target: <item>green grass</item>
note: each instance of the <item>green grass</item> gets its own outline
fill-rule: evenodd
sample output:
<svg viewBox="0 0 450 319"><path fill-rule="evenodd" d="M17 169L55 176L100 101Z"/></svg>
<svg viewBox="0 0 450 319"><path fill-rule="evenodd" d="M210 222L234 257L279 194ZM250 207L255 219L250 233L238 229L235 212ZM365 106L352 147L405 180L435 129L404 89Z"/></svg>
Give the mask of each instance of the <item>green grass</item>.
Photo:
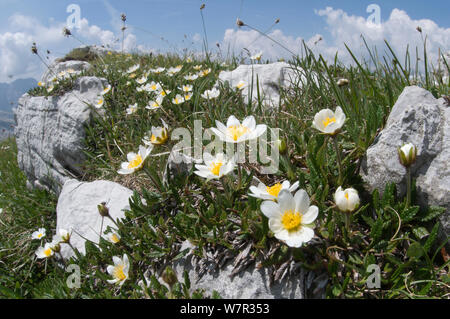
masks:
<svg viewBox="0 0 450 319"><path fill-rule="evenodd" d="M212 88L220 71L235 68L234 61L224 67L220 62L208 61L187 62L183 57L171 55L132 55L112 54L93 62L93 68L84 74L105 77L112 86L111 92L105 96L105 118L96 117L86 129L85 152L88 158L84 165L86 181L105 179L117 182L135 191L130 210L119 224L120 243L115 245L103 240L98 245L88 242L86 256L67 262L80 264L82 275L81 289L69 289L65 284L66 274L51 261L35 261L33 255L38 245L30 240L30 233L40 227L46 227L49 239L55 228L55 197L42 191L30 191L25 188L25 178L16 165L14 140L8 140L9 150L1 151L0 170L2 179L0 205L5 211L1 218L0 271L1 294L7 297L106 298L185 298L218 296L212 291L188 293L189 283L184 277L169 290L160 277L170 263L184 255L187 251L180 251L180 243L187 239L198 246L194 254L201 260L205 251L217 254L217 266L227 258L232 261L246 245L251 244L251 250L244 260L271 269L273 281L280 280L283 268L295 276L295 271L288 267L292 262L318 274L326 273L330 279L326 288L326 298L441 298L449 294L448 262L441 250L444 245L437 237L437 218L444 210L438 207L422 209L415 205L413 188L412 206L407 207L405 198L399 198L394 185L387 185L383 197L365 192L358 172L362 157L384 125L392 107L405 86L415 83L427 88L437 97L449 95L449 86L441 80L435 85L431 71L422 79L413 73L408 51L403 63L394 55L377 60L371 51L372 61L363 62L355 60L355 66L345 66L337 60L330 64L310 53L305 46L306 56L292 60L292 65L303 68L306 81L281 94L281 104L278 110L266 109L259 102L252 104L232 88L221 85L219 98L208 102L199 96L204 90ZM193 122L200 119L204 128L215 127L215 120L224 122L231 114L240 119L253 114L258 122L281 130L281 138L286 142L287 151L281 158L280 170L274 175L260 175L258 165L245 164L238 183L228 175L219 182L207 182L191 172L165 184L162 179L168 153L177 140L155 147L143 170L130 175L118 175L117 171L129 152L136 152L145 134L154 126L160 126L163 118L170 130L182 126L193 132ZM315 231L316 239L299 248L290 248L278 241L268 229L267 220L259 209L261 201L246 195L255 175L268 186L286 178L293 182L298 180L319 210ZM339 175L336 153L329 137L320 134L310 126L314 115L323 108L335 109L339 104L348 118L338 138L338 146L342 156L342 183L338 183ZM172 92L164 100L162 109L151 111L144 108L150 98L147 94L136 92L136 80L146 70L160 66L168 67L182 65L182 70L174 76L149 74L149 81L156 81ZM333 202L333 193L340 185L357 189L362 200L360 208L352 214L350 228L346 228L343 214L338 211ZM131 265L130 277L121 288L107 284L106 266L112 263L112 256L121 256L125 253L129 254ZM211 69L211 74L195 81L192 100L175 106L170 102L185 81L182 76L195 72L192 67L198 64ZM367 289L366 283L372 273L366 269L371 264L378 264L382 270L381 289ZM137 62L141 66L134 80L122 72ZM145 277L150 279L150 287L143 293L136 283ZM138 103L138 112L126 116L126 107ZM349 85L340 87L335 82L340 78L349 79ZM36 90L37 95L46 94Z"/></svg>

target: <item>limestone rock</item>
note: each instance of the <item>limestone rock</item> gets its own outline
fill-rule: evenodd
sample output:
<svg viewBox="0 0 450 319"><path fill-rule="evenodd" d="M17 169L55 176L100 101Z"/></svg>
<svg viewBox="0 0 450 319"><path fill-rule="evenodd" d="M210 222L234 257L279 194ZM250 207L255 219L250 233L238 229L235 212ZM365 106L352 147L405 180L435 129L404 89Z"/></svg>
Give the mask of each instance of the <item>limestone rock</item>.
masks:
<svg viewBox="0 0 450 319"><path fill-rule="evenodd" d="M63 187L57 203L57 233L61 228L68 230L72 227L73 231L70 241L73 246L78 249L81 253L85 253L85 240L82 236L94 242L98 243L102 218L98 211L97 205L104 202L109 209L110 216L115 220L120 219L124 217L124 210L129 209L129 198L134 194L131 190L113 182L100 180L88 183L78 181L71 179L66 182ZM68 258L74 255L72 250L67 244L61 244L61 252L64 258ZM107 226L117 228L109 218L104 218L103 223L103 233Z"/></svg>
<svg viewBox="0 0 450 319"><path fill-rule="evenodd" d="M14 109L16 124L15 133L18 150L18 165L25 173L31 184L35 186L43 185L52 190L58 192L66 180L82 173L80 166L84 160L83 147L82 143L85 135L84 127L91 117L91 109L86 103L93 105L106 84L106 80L93 77L81 77L75 81L73 90L68 92L61 96L54 96L46 97L42 96L34 97L26 94L19 99L18 107Z"/></svg>
<svg viewBox="0 0 450 319"><path fill-rule="evenodd" d="M240 81L244 81L248 85L241 92L246 101L251 91L252 99L253 101L257 101L258 96L257 91L257 80L258 78L260 94L265 105L272 107L279 107L280 91L283 89L288 89L293 86L301 86L303 81L307 81L304 75L304 71L284 62L275 62L277 63L265 64L243 65L238 66L235 70L229 71L222 71L219 75L219 80L223 82L228 82L231 87L235 87ZM253 88L252 85L252 77L253 79Z"/></svg>
<svg viewBox="0 0 450 319"><path fill-rule="evenodd" d="M179 281L183 281L183 273L187 270L191 284L191 290L200 289L204 289L207 294L211 294L214 290L218 292L222 298L229 299L304 299L304 270L300 268L295 276L287 277L280 281L269 285L269 272L266 267L256 268L254 264L237 274L231 278L230 276L234 268L232 263L228 262L224 267L219 270L208 271L200 277L192 262L192 255L188 255L175 262L173 267ZM191 247L183 243L182 250Z"/></svg>
<svg viewBox="0 0 450 319"><path fill-rule="evenodd" d="M45 71L41 79L41 81L45 83L50 82L54 77L58 77L58 76L61 72L66 71L70 69L74 70L77 73L81 73L79 72L84 71L90 68L90 63L84 61L70 60L72 61L59 62L55 62L50 65L50 68Z"/></svg>
<svg viewBox="0 0 450 319"><path fill-rule="evenodd" d="M450 234L450 168L449 164L450 154L450 109L443 98L435 99L431 93L417 86L405 87L405 89L399 97L390 114L385 127L367 151L366 156L363 160L360 173L369 191L377 189L382 193L386 184L390 182L396 183L401 196L405 195L406 187L405 176L407 171L399 162L397 148L408 142L414 143L418 150L416 162L412 165L411 170L412 177L416 179L416 183L418 194L419 205L437 205L446 207L446 213L440 217L447 234Z"/></svg>

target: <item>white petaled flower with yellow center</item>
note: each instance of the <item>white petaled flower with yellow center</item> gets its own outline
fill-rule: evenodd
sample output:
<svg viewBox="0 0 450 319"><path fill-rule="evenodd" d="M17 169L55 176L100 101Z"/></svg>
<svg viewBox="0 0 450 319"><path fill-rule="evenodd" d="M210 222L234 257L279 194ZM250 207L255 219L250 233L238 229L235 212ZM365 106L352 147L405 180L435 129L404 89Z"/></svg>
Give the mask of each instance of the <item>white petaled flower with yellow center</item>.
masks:
<svg viewBox="0 0 450 319"><path fill-rule="evenodd" d="M172 76L179 72L182 68L182 66L180 65L178 66L169 68L167 71L167 74L170 76Z"/></svg>
<svg viewBox="0 0 450 319"><path fill-rule="evenodd" d="M339 105L334 113L331 109L324 109L320 111L315 115L312 126L317 129L323 133L331 135L337 134L340 130L344 123L346 118L345 114Z"/></svg>
<svg viewBox="0 0 450 319"><path fill-rule="evenodd" d="M129 68L126 72L126 73L131 74L129 73L134 73L136 71L140 68L140 65L138 64L135 65Z"/></svg>
<svg viewBox="0 0 450 319"><path fill-rule="evenodd" d="M184 94L184 100L187 101L188 101L192 98L193 94L191 92L187 92L189 93Z"/></svg>
<svg viewBox="0 0 450 319"><path fill-rule="evenodd" d="M99 109L100 108L104 105L104 101L103 97L100 96L96 102L95 103L95 107Z"/></svg>
<svg viewBox="0 0 450 319"><path fill-rule="evenodd" d="M254 60L260 61L262 57L262 52L260 52L256 54L250 57L252 58L249 59Z"/></svg>
<svg viewBox="0 0 450 319"><path fill-rule="evenodd" d="M355 189L351 188L348 188L344 190L340 187L339 186L334 195L334 199L336 204L340 211L345 212L352 212L356 210L359 206L360 202L360 199L358 193Z"/></svg>
<svg viewBox="0 0 450 319"><path fill-rule="evenodd" d="M270 229L276 238L284 242L288 246L297 248L309 241L314 237L314 222L318 215L318 206L310 206L310 200L308 195L305 190L300 189L293 196L289 190L284 189L279 192L277 202L271 200L263 202L260 208L263 214L269 219L268 224Z"/></svg>
<svg viewBox="0 0 450 319"><path fill-rule="evenodd" d="M267 127L265 124L256 125L255 117L251 116L246 117L241 123L236 117L232 115L227 120L226 126L220 122L216 120L216 124L217 128L210 128L223 142L238 143L243 142L247 140L252 140L257 138L263 134L266 131Z"/></svg>
<svg viewBox="0 0 450 319"><path fill-rule="evenodd" d="M127 154L127 162L122 162L121 165L121 169L118 170L118 173L123 175L128 174L130 174L142 168L144 164L146 159L151 152L153 148L152 144L148 147L145 147L141 145L140 144L138 153L131 152Z"/></svg>
<svg viewBox="0 0 450 319"><path fill-rule="evenodd" d="M139 84L145 84L143 83L147 82L147 77L145 76L143 76L135 81Z"/></svg>
<svg viewBox="0 0 450 319"><path fill-rule="evenodd" d="M200 65L196 65L192 67L194 68L193 69L197 71L198 71L204 66Z"/></svg>
<svg viewBox="0 0 450 319"><path fill-rule="evenodd" d="M120 242L121 237L118 233L113 231L106 234L106 239L110 242L114 244L116 244Z"/></svg>
<svg viewBox="0 0 450 319"><path fill-rule="evenodd" d="M212 156L212 155L208 153L204 153L203 157L204 161L204 164L196 164L195 167L198 170L193 172L199 176L207 179L208 181L212 179L219 179L223 176L228 174L234 170L236 166L234 159L227 159L226 155L222 153L217 154L216 156Z"/></svg>
<svg viewBox="0 0 450 319"><path fill-rule="evenodd" d="M46 243L42 248L42 246L38 248L35 252L35 254L39 260L40 259L49 258L53 256L54 255L54 251L50 248L53 246L49 243Z"/></svg>
<svg viewBox="0 0 450 319"><path fill-rule="evenodd" d="M181 87L179 87L179 89L186 93L189 92L191 92L193 90L193 86L188 84L186 84Z"/></svg>
<svg viewBox="0 0 450 319"><path fill-rule="evenodd" d="M243 90L246 86L247 88L247 82L246 82L242 80L238 82L235 86L235 88L239 90Z"/></svg>
<svg viewBox="0 0 450 319"><path fill-rule="evenodd" d="M39 228L38 230L32 233L31 238L34 239L39 239L39 240L44 238L46 235L46 229L44 228Z"/></svg>
<svg viewBox="0 0 450 319"><path fill-rule="evenodd" d="M163 89L161 86L160 90L157 91L158 96L163 97L164 97L171 93L171 91L169 90Z"/></svg>
<svg viewBox="0 0 450 319"><path fill-rule="evenodd" d="M179 94L177 94L173 100L172 98L172 103L176 105L180 104L185 102L185 101L184 97Z"/></svg>
<svg viewBox="0 0 450 319"><path fill-rule="evenodd" d="M132 105L129 105L129 106L126 111L127 115L130 115L134 113L138 110L138 104L136 103Z"/></svg>
<svg viewBox="0 0 450 319"><path fill-rule="evenodd" d="M155 99L157 100L151 100L146 107L146 109L150 109L152 110L160 108L162 106L163 98L162 96L159 96Z"/></svg>
<svg viewBox="0 0 450 319"><path fill-rule="evenodd" d="M166 123L161 119L163 126L161 127L154 127L152 126L151 130L148 135L144 136L143 141L145 145L159 145L163 144L167 141L169 137L168 132L168 127Z"/></svg>
<svg viewBox="0 0 450 319"><path fill-rule="evenodd" d="M217 98L220 94L220 91L216 88L214 88L210 90L205 90L203 94L201 94L201 97L205 98L203 99L208 99L208 100Z"/></svg>
<svg viewBox="0 0 450 319"><path fill-rule="evenodd" d="M211 71L211 68L209 68L204 70L203 70L198 73L199 78L200 77L204 77L208 75Z"/></svg>
<svg viewBox="0 0 450 319"><path fill-rule="evenodd" d="M188 63L189 63L193 62L192 58L188 57L186 59L187 64Z"/></svg>
<svg viewBox="0 0 450 319"><path fill-rule="evenodd" d="M40 87L45 87L45 82L42 82L40 81L36 84Z"/></svg>
<svg viewBox="0 0 450 319"><path fill-rule="evenodd" d="M156 74L160 74L165 71L165 67L159 67L155 69L151 69L150 71Z"/></svg>
<svg viewBox="0 0 450 319"><path fill-rule="evenodd" d="M144 88L146 91L151 92L157 92L161 90L162 88L160 84L153 81L152 82L147 84Z"/></svg>
<svg viewBox="0 0 450 319"><path fill-rule="evenodd" d="M111 85L107 85L103 90L101 93L101 95L105 95L106 94L109 92L110 92L111 88Z"/></svg>
<svg viewBox="0 0 450 319"><path fill-rule="evenodd" d="M412 165L416 160L417 154L417 149L414 144L411 143L407 143L398 149L399 160L402 165L406 167L408 167Z"/></svg>
<svg viewBox="0 0 450 319"><path fill-rule="evenodd" d="M51 93L53 91L54 87L53 83L52 85L51 83L46 89L48 93Z"/></svg>
<svg viewBox="0 0 450 319"><path fill-rule="evenodd" d="M193 81L197 79L198 77L198 75L196 74L190 74L185 76L184 75L184 79L189 81Z"/></svg>
<svg viewBox="0 0 450 319"><path fill-rule="evenodd" d="M299 186L299 181L296 182L291 185L289 181L283 181L285 182L275 184L271 186L267 186L260 182L258 187L250 186L250 191L249 196L259 198L265 200L277 200L278 196L281 191L285 189L292 193L292 192L296 191Z"/></svg>
<svg viewBox="0 0 450 319"><path fill-rule="evenodd" d="M119 257L115 256L111 257L113 258L114 265L108 265L107 270L108 274L112 276L114 278L106 281L111 284L116 284L116 283L122 286L129 276L130 265L128 257L125 253L122 259Z"/></svg>
<svg viewBox="0 0 450 319"><path fill-rule="evenodd" d="M61 239L61 242L66 243L68 243L70 240L71 235L72 231L72 229L66 230L61 228L60 230L59 228L58 234Z"/></svg>

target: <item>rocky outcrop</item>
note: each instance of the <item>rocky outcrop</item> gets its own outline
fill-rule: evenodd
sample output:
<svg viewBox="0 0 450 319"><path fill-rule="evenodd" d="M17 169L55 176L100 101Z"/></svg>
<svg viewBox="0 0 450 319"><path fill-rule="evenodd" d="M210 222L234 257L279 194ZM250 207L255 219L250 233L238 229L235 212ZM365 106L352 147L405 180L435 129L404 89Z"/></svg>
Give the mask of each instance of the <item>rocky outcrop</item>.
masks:
<svg viewBox="0 0 450 319"><path fill-rule="evenodd" d="M18 165L25 173L31 185L46 188L58 192L65 181L82 173L80 166L84 159L82 142L85 136L84 127L92 116L91 107L87 104L94 104L103 87L107 84L105 80L94 77L82 77L75 80L73 89L61 96L51 96L47 97L41 96L34 97L26 94L19 99L18 106L14 111L16 124L15 133L18 150Z"/></svg>
<svg viewBox="0 0 450 319"><path fill-rule="evenodd" d="M259 84L259 91L264 105L271 107L279 107L281 90L293 87L301 87L306 78L303 70L293 66L284 62L275 62L277 63L265 64L243 65L238 66L235 70L229 71L222 71L219 75L219 80L223 82L228 82L231 87L236 87L241 81L244 86L242 90L243 97L247 100L250 93L253 101L258 101L257 81Z"/></svg>
<svg viewBox="0 0 450 319"><path fill-rule="evenodd" d="M57 211L57 234L60 229L68 230L72 228L72 233L70 243L82 253L85 254L85 245L86 239L98 243L101 232L100 229L102 226L102 234L108 226L116 228L113 222L108 218L103 218L103 228L102 225L102 217L99 213L97 206L103 202L108 206L110 216L115 220L120 219L124 217L124 210L129 209L129 198L134 194L131 190L113 182L100 180L88 183L81 182L71 179L65 183L58 200L56 211ZM73 250L67 245L61 244L61 252L64 258L69 258L74 255Z"/></svg>
<svg viewBox="0 0 450 319"><path fill-rule="evenodd" d="M42 82L47 83L53 81L51 79L65 77L60 75L69 70L73 70L74 74L87 70L91 67L90 63L84 61L70 60L72 61L58 62L54 62L44 73L41 79Z"/></svg>
<svg viewBox="0 0 450 319"><path fill-rule="evenodd" d="M192 254L189 254L174 263L174 270L179 281L183 281L183 272L187 271L191 284L191 290L203 289L209 294L216 290L222 298L229 299L303 299L305 296L304 281L305 271L300 267L298 267L295 275L287 276L276 282L270 284L270 276L268 267L256 267L254 263L250 265L236 274L233 273L234 267L233 262L229 262L219 269L214 269L214 265L211 261L209 267L206 263L205 267L210 269L200 275L192 258ZM183 243L181 250L194 247L187 241Z"/></svg>
<svg viewBox="0 0 450 319"><path fill-rule="evenodd" d="M449 163L450 155L450 108L444 99L435 99L431 93L417 86L405 87L405 89L399 97L390 114L385 127L368 150L361 167L361 176L366 183L369 191L376 189L382 192L388 182L396 182L401 196L405 194L405 180L406 170L400 163L398 159L397 148L408 142L414 143L418 150L416 162L412 165L411 170L412 177L416 179L417 192L419 204L423 206L434 205L446 207L446 213L440 218L448 236L450 233L450 167Z"/></svg>

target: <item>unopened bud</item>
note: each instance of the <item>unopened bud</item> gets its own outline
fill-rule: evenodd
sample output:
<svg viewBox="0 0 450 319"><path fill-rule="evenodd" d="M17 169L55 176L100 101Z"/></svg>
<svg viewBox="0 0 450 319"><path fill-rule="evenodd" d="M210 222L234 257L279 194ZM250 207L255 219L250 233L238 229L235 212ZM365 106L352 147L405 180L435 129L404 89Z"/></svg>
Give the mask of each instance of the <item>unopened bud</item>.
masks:
<svg viewBox="0 0 450 319"><path fill-rule="evenodd" d="M242 21L238 18L237 17L236 23L238 26L239 27L244 26L245 25L243 21Z"/></svg>
<svg viewBox="0 0 450 319"><path fill-rule="evenodd" d="M399 160L402 165L406 167L410 166L415 162L417 154L417 149L412 143L408 143L397 149L398 150Z"/></svg>
<svg viewBox="0 0 450 319"><path fill-rule="evenodd" d="M36 45L36 44L34 41L33 44L31 48L31 50L33 54L37 54L38 52Z"/></svg>
<svg viewBox="0 0 450 319"><path fill-rule="evenodd" d="M418 32L422 33L422 29L419 25L416 29Z"/></svg>
<svg viewBox="0 0 450 319"><path fill-rule="evenodd" d="M283 139L278 139L276 142L276 144L278 148L280 154L285 154L287 150L287 146L285 140Z"/></svg>
<svg viewBox="0 0 450 319"><path fill-rule="evenodd" d="M162 279L171 287L178 281L177 277L173 270L170 266L167 266L164 271L162 275Z"/></svg>
<svg viewBox="0 0 450 319"><path fill-rule="evenodd" d="M342 78L337 81L337 85L340 87L345 86L349 84L349 80L344 78Z"/></svg>
<svg viewBox="0 0 450 319"><path fill-rule="evenodd" d="M278 17L275 21L275 24L277 24L281 21L280 20Z"/></svg>
<svg viewBox="0 0 450 319"><path fill-rule="evenodd" d="M69 37L71 34L71 32L68 28L64 27L63 30L63 35L67 37Z"/></svg>
<svg viewBox="0 0 450 319"><path fill-rule="evenodd" d="M126 20L126 16L123 12L121 15L121 19L124 23Z"/></svg>
<svg viewBox="0 0 450 319"><path fill-rule="evenodd" d="M105 202L102 202L101 204L97 206L98 208L99 214L103 217L109 216L109 211L108 207L107 207Z"/></svg>
<svg viewBox="0 0 450 319"><path fill-rule="evenodd" d="M203 10L205 8L205 4L204 3L200 6L200 10Z"/></svg>

